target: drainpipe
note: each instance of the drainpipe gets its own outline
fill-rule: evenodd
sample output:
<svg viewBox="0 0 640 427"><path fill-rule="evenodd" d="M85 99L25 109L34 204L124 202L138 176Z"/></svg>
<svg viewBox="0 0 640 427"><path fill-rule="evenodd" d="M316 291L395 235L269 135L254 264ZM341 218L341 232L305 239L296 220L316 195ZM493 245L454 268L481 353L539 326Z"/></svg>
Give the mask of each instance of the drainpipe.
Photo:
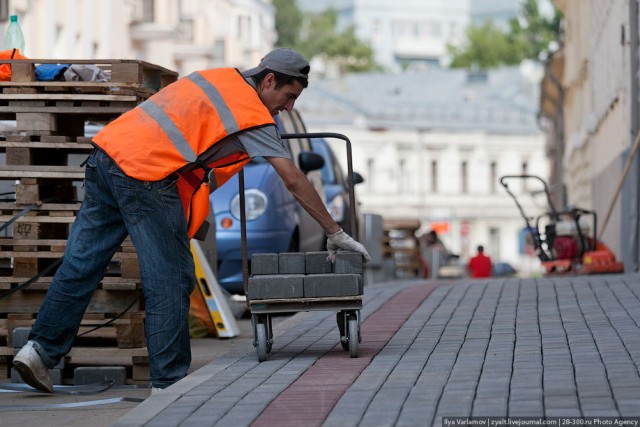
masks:
<svg viewBox="0 0 640 427"><path fill-rule="evenodd" d="M567 204L564 180L564 116L563 112L564 98L564 90L560 81L553 74L551 68L551 59L546 63L546 70L545 75L553 85L558 93L557 97L552 97L550 94L543 91L542 95L542 99L548 99L554 106L554 114L546 118L552 121L552 136L555 147L555 151L553 160L555 176L551 176L550 187L557 189L550 195L555 206L559 206L563 208ZM538 121L544 116L541 111L538 116ZM543 127L542 126L539 121L539 127Z"/></svg>
<svg viewBox="0 0 640 427"><path fill-rule="evenodd" d="M640 164L640 158L636 157L633 162L627 182L623 187L622 202L622 212L629 212L627 219L621 221L621 234L631 236L627 250L623 250L621 256L627 271L637 271L640 262L639 257L640 228L639 219L640 203L638 191ZM630 130L629 141L634 142L638 134L640 125L640 101L639 78L638 74L640 70L639 39L640 35L638 23L639 7L638 0L630 0L629 5L629 54L631 67L630 72ZM629 201L629 206L624 206L624 200Z"/></svg>

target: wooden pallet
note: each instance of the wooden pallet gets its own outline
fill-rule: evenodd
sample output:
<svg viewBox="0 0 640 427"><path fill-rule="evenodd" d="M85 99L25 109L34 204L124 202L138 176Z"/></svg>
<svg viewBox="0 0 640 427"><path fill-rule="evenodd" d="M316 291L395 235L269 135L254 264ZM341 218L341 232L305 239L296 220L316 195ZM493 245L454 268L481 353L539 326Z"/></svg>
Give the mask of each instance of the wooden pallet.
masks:
<svg viewBox="0 0 640 427"><path fill-rule="evenodd" d="M84 178L84 168L79 166L78 155L88 155L93 148L90 137L85 136L87 122L103 125L142 102L161 89L177 80L178 74L159 66L136 60L31 60L0 61L12 65L12 78L11 82L0 82L0 120L15 120L15 126L0 134L0 177L8 191L15 189L15 202L0 202L0 224L9 220L26 207L36 203L38 207L14 222L7 237L0 237L0 294L15 288L37 274L63 255L70 229L81 203L76 203L79 184ZM129 319L120 319L112 326L102 328L81 338L66 358L65 376L73 375L69 367L107 364L127 366L129 381L149 382L148 357L144 341L143 326L144 307L140 291L142 287L137 256L131 242L128 238L116 253L105 276L94 293L86 313L81 332L86 329L87 318L96 323L118 315L134 302ZM16 326L30 326L51 283L53 271L29 286L0 299L0 379L8 371L14 351L10 346L9 332ZM111 79L107 82L35 81L35 66L52 63L98 65Z"/></svg>
<svg viewBox="0 0 640 427"><path fill-rule="evenodd" d="M129 311L111 325L86 333L91 330L97 325L102 325L108 321L109 317L103 314L85 314L78 335L70 352L66 355L63 373L63 384L73 384L73 372L76 367L83 366L124 366L127 371L127 383L145 383L149 381L148 355L144 331L144 311ZM21 314L11 313L0 319L0 382L10 379L11 364L13 357L18 350L13 346L12 337L12 331L18 327L31 327L35 320L35 314Z"/></svg>
<svg viewBox="0 0 640 427"><path fill-rule="evenodd" d="M17 130L22 133L83 136L84 132L84 122L89 121L108 122L134 107L161 89L177 80L178 73L143 61L127 60L50 60L28 59L30 60L0 60L0 64L9 62L12 67L12 81L0 82L0 120L15 120ZM110 82L56 81L36 81L35 70L39 64L53 64L97 65L110 77Z"/></svg>
<svg viewBox="0 0 640 427"><path fill-rule="evenodd" d="M19 219L13 224L13 237L0 237L0 260L6 260L5 264L9 265L0 270L6 276L8 275L26 279L36 275L63 255L67 244L68 227L75 217L71 211L63 211L52 214L45 212L46 216L26 216ZM137 254L131 241L128 237L117 250L106 273L106 277L119 277L125 279L140 279L140 273ZM11 214L7 215L5 211L1 211L0 222L4 222L13 217ZM45 276L53 276L55 270ZM62 238L54 238L56 233ZM72 205L77 209L79 205Z"/></svg>
<svg viewBox="0 0 640 427"><path fill-rule="evenodd" d="M73 347L69 353L64 357L64 368L62 371L62 385L74 385L74 369L78 367L105 366L122 366L126 368L126 372L127 384L148 384L150 380L148 351L146 347L126 349L122 349L115 347ZM18 350L5 347L0 349L0 381L5 382L9 381L13 357ZM2 352L10 353L3 356Z"/></svg>
<svg viewBox="0 0 640 427"><path fill-rule="evenodd" d="M146 342L144 331L144 324L145 312L134 306L124 314L120 313L111 314L99 313L86 313L83 318L74 345L82 347L96 347L113 346L124 349L146 347ZM0 346L13 347L12 332L19 327L30 327L34 324L37 313L6 313L0 320Z"/></svg>
<svg viewBox="0 0 640 427"><path fill-rule="evenodd" d="M1 60L0 63L10 63L12 67L12 77L11 82L0 82L0 88L4 89L16 87L22 88L29 87L43 92L55 90L78 92L91 92L102 93L106 91L112 93L122 89L137 90L141 93L153 93L177 80L178 73L157 65L143 61L122 59L118 60L110 59L106 60L42 59L29 59L27 60ZM110 77L110 81L103 83L94 82L64 81L40 82L36 80L35 67L42 64L96 65Z"/></svg>
<svg viewBox="0 0 640 427"><path fill-rule="evenodd" d="M140 280L132 279L125 279L118 277L105 277L94 292L86 313L94 313L114 316L125 311L135 300L140 298L138 289L142 287ZM51 282L51 277L40 279L23 290L17 291L0 300L0 313L10 314L33 314L38 312ZM12 277L0 277L0 292L4 293L27 281L30 277Z"/></svg>

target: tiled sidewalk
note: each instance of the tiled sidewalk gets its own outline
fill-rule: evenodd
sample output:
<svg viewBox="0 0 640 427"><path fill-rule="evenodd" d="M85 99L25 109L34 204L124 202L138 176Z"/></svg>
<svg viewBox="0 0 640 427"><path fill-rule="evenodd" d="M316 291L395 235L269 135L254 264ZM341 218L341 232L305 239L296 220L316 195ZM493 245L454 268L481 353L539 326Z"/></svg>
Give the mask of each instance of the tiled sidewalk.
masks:
<svg viewBox="0 0 640 427"><path fill-rule="evenodd" d="M363 337L358 359L352 359L340 348L334 311L299 313L294 318L297 322L275 337L274 348L267 361L259 364L252 346L221 357L158 395L153 396L118 421L117 426L257 426L441 426L443 416L470 417L640 417L640 274L623 275L533 279L500 279L436 283L428 281L394 282L366 287L361 330Z"/></svg>

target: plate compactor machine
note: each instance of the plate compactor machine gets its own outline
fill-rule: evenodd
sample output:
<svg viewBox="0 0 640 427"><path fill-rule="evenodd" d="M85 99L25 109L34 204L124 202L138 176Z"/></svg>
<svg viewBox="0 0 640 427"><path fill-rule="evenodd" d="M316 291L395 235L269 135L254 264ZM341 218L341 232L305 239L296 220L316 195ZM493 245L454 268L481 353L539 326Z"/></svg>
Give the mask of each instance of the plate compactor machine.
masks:
<svg viewBox="0 0 640 427"><path fill-rule="evenodd" d="M540 177L533 175L508 175L500 177L500 182L507 192L514 200L526 224L528 235L547 275L623 273L624 269L623 263L617 261L613 253L604 243L597 241L597 216L594 211L577 208L570 208L563 211L557 211L552 203L546 182ZM536 180L542 183L550 210L537 217L533 226L530 221L534 218L527 217L522 207L513 193L509 188L507 181L516 179L521 180Z"/></svg>

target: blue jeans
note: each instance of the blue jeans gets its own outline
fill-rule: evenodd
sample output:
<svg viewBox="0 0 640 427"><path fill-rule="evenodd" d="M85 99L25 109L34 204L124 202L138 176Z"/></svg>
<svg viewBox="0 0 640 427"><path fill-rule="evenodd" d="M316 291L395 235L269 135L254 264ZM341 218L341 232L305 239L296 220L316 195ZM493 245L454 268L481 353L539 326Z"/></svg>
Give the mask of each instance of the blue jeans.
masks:
<svg viewBox="0 0 640 427"><path fill-rule="evenodd" d="M173 175L157 182L144 182L129 178L102 150L96 148L89 158L86 167L84 187L85 197L69 235L63 262L56 273L41 307L29 338L36 342L35 348L49 367L55 366L71 349L82 318L94 291L101 280L112 257L127 235L130 234L138 256L143 287L146 314L145 331L149 355L151 382L154 387L164 388L185 377L191 362L190 340L188 324L189 296L195 286L195 273L185 217L176 183L178 175Z"/></svg>

